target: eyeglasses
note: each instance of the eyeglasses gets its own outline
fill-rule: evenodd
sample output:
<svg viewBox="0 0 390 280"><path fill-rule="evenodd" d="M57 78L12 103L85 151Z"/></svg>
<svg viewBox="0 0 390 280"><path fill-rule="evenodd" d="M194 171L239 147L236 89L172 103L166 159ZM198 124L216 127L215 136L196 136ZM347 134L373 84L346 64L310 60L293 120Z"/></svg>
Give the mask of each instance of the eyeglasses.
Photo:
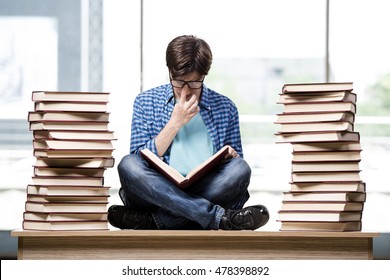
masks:
<svg viewBox="0 0 390 280"><path fill-rule="evenodd" d="M178 80L170 78L171 85L175 88L183 88L186 84L191 89L198 89L202 87L203 83L204 80L200 81L188 81Z"/></svg>

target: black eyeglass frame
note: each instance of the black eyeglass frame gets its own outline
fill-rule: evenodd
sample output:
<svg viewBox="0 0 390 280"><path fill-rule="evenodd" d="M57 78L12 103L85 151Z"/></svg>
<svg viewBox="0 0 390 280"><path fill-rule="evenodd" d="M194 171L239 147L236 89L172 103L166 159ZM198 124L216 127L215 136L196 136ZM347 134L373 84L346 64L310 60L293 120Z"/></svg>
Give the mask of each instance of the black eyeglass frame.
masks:
<svg viewBox="0 0 390 280"><path fill-rule="evenodd" d="M204 79L200 81L186 81L175 79L174 79L170 77L170 82L172 86L172 87L177 88L183 88L186 84L191 89L198 89L202 88L204 80ZM173 80L174 81L182 83L182 85L180 86L176 86L173 84ZM200 85L199 87L195 87L191 86L191 83L200 83Z"/></svg>

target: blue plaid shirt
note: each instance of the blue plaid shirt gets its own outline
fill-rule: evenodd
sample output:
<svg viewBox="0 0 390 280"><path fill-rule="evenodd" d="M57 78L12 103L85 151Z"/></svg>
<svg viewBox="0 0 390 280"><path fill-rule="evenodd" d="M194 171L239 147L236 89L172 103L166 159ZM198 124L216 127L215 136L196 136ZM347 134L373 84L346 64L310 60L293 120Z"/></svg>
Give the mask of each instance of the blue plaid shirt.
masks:
<svg viewBox="0 0 390 280"><path fill-rule="evenodd" d="M146 91L138 95L134 101L132 122L131 135L130 153L138 154L140 150L147 148L157 155L157 149L155 143L155 138L166 125L169 120L174 107L174 96L172 87L169 83ZM238 111L235 105L229 98L203 86L201 100L199 104L200 112L214 145L214 149L217 151L225 145L230 145L243 158L243 153L240 132ZM163 160L168 163L170 158L170 147L163 156Z"/></svg>

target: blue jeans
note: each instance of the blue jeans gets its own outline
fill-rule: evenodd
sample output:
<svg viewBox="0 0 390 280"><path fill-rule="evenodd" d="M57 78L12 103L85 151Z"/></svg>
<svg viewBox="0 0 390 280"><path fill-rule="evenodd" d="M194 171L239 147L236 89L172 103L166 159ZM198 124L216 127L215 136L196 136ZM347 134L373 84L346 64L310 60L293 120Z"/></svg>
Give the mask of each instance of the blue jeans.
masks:
<svg viewBox="0 0 390 280"><path fill-rule="evenodd" d="M177 187L165 177L153 169L142 157L133 154L129 154L122 159L118 166L118 170L121 183L120 196L125 206L135 209L150 211L156 224L158 229L218 229L220 221L226 209L241 209L245 203L249 198L248 187L250 180L251 170L248 164L241 158L233 158L225 161L216 169L202 178L192 186L184 190Z"/></svg>

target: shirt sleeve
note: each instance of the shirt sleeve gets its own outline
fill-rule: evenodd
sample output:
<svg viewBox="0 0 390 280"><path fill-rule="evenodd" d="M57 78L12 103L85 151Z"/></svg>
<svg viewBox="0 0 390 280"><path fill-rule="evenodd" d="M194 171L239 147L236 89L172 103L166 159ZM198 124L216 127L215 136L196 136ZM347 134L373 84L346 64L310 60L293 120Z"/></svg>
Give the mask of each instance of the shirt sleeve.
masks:
<svg viewBox="0 0 390 280"><path fill-rule="evenodd" d="M229 145L243 158L243 151L242 146L240 129L239 116L237 108L234 104L235 103L231 103L230 114L229 122L228 122L226 144Z"/></svg>
<svg viewBox="0 0 390 280"><path fill-rule="evenodd" d="M134 101L131 131L130 153L135 154L139 154L140 150L147 148L153 152L153 153L157 154L157 149L155 143L155 138L151 131L152 123L153 123L152 112L147 104L139 95Z"/></svg>

